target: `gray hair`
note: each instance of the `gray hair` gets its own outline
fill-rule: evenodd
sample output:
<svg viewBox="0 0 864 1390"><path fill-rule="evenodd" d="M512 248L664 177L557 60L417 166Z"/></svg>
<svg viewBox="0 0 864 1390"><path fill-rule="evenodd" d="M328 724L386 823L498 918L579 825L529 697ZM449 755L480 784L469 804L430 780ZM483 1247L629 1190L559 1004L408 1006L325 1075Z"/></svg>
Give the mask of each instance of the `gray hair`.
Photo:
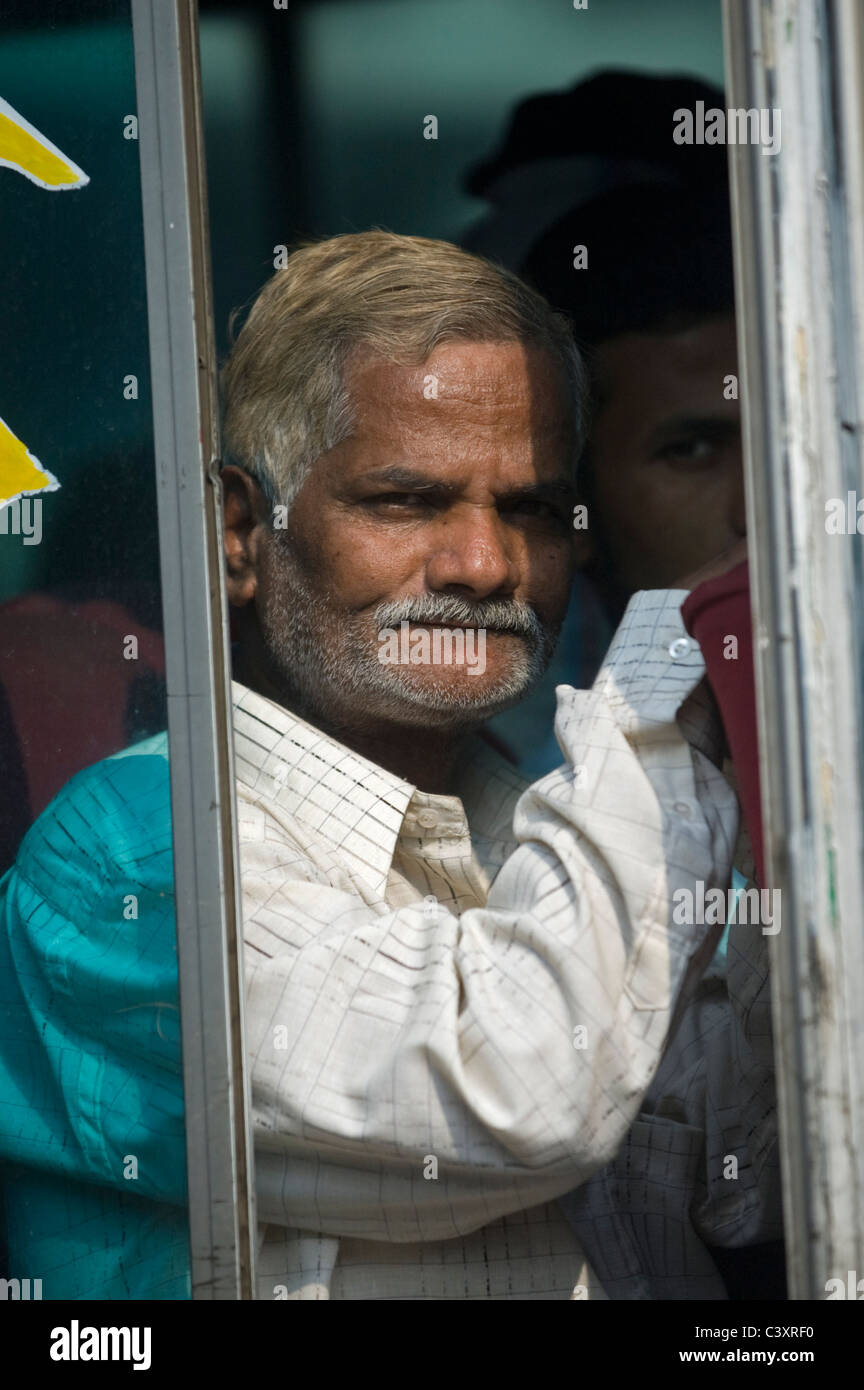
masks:
<svg viewBox="0 0 864 1390"><path fill-rule="evenodd" d="M271 504L291 504L316 460L351 435L354 408L344 379L349 356L361 346L402 365L422 365L439 344L452 341L521 342L545 349L560 366L573 411L576 441L573 473L584 441L588 403L587 373L567 322L537 293L510 272L446 242L374 230L340 236L300 246L262 288L222 370L224 460L236 462L256 479Z"/></svg>

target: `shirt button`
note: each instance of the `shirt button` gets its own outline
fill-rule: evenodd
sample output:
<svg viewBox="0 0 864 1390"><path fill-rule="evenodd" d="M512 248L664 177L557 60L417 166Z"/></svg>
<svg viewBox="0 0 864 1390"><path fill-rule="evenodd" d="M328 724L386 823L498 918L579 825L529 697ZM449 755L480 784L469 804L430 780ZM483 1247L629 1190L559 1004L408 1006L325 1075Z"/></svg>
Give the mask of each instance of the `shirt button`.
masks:
<svg viewBox="0 0 864 1390"><path fill-rule="evenodd" d="M674 802L673 808L675 812L686 818L690 818L692 815L692 807L689 802L681 801Z"/></svg>
<svg viewBox="0 0 864 1390"><path fill-rule="evenodd" d="M668 647L668 651L673 660L678 660L688 653L691 648L691 643L689 639L685 637L680 637L672 642Z"/></svg>
<svg viewBox="0 0 864 1390"><path fill-rule="evenodd" d="M423 827L429 829L434 828L438 822L437 814L431 811L420 811L417 816L418 823Z"/></svg>

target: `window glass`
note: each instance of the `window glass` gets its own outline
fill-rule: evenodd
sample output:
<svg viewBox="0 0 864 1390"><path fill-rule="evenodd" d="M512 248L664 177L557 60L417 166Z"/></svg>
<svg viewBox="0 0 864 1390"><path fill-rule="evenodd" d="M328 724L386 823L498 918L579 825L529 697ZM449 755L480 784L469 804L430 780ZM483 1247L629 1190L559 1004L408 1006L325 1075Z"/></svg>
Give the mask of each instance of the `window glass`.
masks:
<svg viewBox="0 0 864 1390"><path fill-rule="evenodd" d="M0 55L0 248L5 266L6 349L0 360L0 758L6 773L0 825L0 953L0 1179L3 1201L4 1272L33 1299L188 1297L185 1147L177 978L165 674L132 25L128 0L53 6L51 22L24 4L5 4Z"/></svg>

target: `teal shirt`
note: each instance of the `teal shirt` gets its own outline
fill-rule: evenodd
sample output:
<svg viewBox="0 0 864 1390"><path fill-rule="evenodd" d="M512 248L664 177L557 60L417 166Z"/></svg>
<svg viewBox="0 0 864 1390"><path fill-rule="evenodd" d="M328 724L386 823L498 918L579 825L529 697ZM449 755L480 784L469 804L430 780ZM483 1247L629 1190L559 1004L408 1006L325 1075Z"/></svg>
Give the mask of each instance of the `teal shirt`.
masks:
<svg viewBox="0 0 864 1390"><path fill-rule="evenodd" d="M32 826L13 866L0 882L0 1194L3 1198L7 1278L42 1279L42 1299L180 1299L189 1297L186 1173L167 736L162 733L76 775Z"/></svg>

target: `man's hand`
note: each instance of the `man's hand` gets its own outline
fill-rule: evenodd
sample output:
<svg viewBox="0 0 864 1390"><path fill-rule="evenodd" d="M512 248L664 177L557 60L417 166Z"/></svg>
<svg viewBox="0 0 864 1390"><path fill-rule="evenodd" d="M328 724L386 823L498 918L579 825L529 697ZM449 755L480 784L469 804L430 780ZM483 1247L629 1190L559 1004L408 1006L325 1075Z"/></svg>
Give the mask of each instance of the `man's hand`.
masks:
<svg viewBox="0 0 864 1390"><path fill-rule="evenodd" d="M693 590L703 583L729 571L748 558L747 543L746 538L742 538L702 567L670 586L672 588Z"/></svg>

